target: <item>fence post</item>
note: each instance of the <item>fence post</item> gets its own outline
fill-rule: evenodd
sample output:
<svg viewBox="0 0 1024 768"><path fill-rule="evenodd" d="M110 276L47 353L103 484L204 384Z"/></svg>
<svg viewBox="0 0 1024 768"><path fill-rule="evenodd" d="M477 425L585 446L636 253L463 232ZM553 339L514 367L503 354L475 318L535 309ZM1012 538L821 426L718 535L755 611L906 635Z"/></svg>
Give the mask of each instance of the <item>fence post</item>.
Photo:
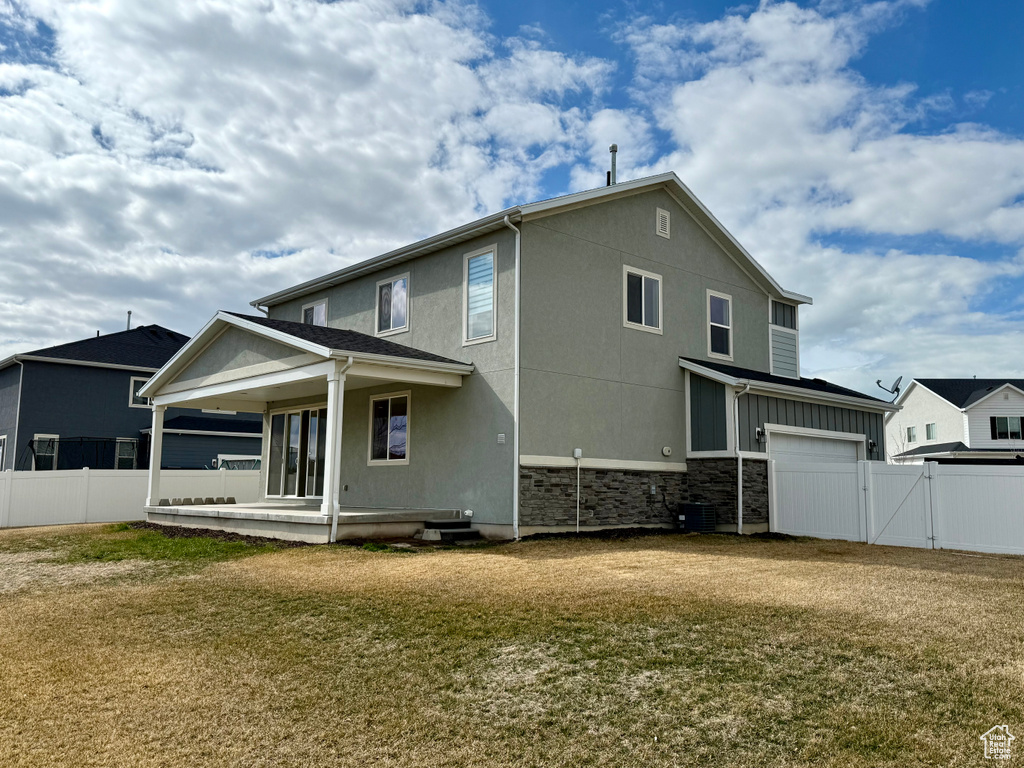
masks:
<svg viewBox="0 0 1024 768"><path fill-rule="evenodd" d="M227 469L222 466L217 470L220 472L221 486L221 491L220 496L225 498L229 495L227 492Z"/></svg>
<svg viewBox="0 0 1024 768"><path fill-rule="evenodd" d="M939 464L935 462L925 462L925 473L926 477L925 494L926 512L925 521L927 544L927 548L933 549L940 548L936 546L936 540L934 523L935 509L938 499L938 495L935 482L939 473Z"/></svg>
<svg viewBox="0 0 1024 768"><path fill-rule="evenodd" d="M84 523L88 521L90 480L90 471L89 467L85 467L81 470L82 474L82 484L80 515L80 522Z"/></svg>
<svg viewBox="0 0 1024 768"><path fill-rule="evenodd" d="M870 528L869 523L872 504L871 506L870 462L866 461L858 461L858 480L860 488L859 499L860 521L860 540L867 543L870 539L869 536Z"/></svg>
<svg viewBox="0 0 1024 768"><path fill-rule="evenodd" d="M0 507L0 528L5 528L10 527L10 517L14 480L14 470L5 470L3 474L5 482L5 486L3 490L3 496L2 507Z"/></svg>
<svg viewBox="0 0 1024 768"><path fill-rule="evenodd" d="M775 522L776 505L775 490L775 461L770 459L767 462L767 468L768 498L769 506L768 513L769 531L772 532L776 531Z"/></svg>

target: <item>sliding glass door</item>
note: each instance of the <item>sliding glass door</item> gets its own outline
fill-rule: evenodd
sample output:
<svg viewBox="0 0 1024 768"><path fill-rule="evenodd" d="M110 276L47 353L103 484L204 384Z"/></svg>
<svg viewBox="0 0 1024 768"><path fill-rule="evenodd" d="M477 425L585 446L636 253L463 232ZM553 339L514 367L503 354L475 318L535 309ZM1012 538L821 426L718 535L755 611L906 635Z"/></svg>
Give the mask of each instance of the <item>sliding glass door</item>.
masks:
<svg viewBox="0 0 1024 768"><path fill-rule="evenodd" d="M273 414L271 418L271 435L269 455L267 497L318 498L323 496L324 467L326 448L326 428L327 412L325 408L297 410Z"/></svg>

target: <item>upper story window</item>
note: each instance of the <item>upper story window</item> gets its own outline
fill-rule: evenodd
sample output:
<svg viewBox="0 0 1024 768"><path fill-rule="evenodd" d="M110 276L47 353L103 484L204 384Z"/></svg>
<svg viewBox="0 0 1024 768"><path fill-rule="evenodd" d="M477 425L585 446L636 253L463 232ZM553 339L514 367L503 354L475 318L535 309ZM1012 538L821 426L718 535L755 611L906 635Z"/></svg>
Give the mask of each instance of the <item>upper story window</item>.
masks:
<svg viewBox="0 0 1024 768"><path fill-rule="evenodd" d="M936 423L927 423L926 426L926 440L932 441L936 439L937 435L937 430Z"/></svg>
<svg viewBox="0 0 1024 768"><path fill-rule="evenodd" d="M796 330L797 328L797 307L793 305L778 301L772 300L772 308L771 324L779 327Z"/></svg>
<svg viewBox="0 0 1024 768"><path fill-rule="evenodd" d="M370 429L369 464L408 464L408 425L410 392L401 392L370 398Z"/></svg>
<svg viewBox="0 0 1024 768"><path fill-rule="evenodd" d="M495 287L495 249L493 247L465 255L464 264L464 343L477 343L494 340L496 336Z"/></svg>
<svg viewBox="0 0 1024 768"><path fill-rule="evenodd" d="M129 407L140 408L150 408L150 402L148 398L139 395L139 390L148 382L148 378L144 377L131 377L130 382L130 390Z"/></svg>
<svg viewBox="0 0 1024 768"><path fill-rule="evenodd" d="M623 294L624 326L656 333L662 333L662 305L661 296L662 276L629 266L623 266Z"/></svg>
<svg viewBox="0 0 1024 768"><path fill-rule="evenodd" d="M731 296L708 290L708 356L732 360L732 325Z"/></svg>
<svg viewBox="0 0 1024 768"><path fill-rule="evenodd" d="M322 326L327 326L327 300L323 299L316 302L302 306L302 320L303 324Z"/></svg>
<svg viewBox="0 0 1024 768"><path fill-rule="evenodd" d="M408 330L408 289L409 273L382 281L377 283L376 332L379 337Z"/></svg>
<svg viewBox="0 0 1024 768"><path fill-rule="evenodd" d="M1022 418L1018 416L1011 416L1007 417L990 417L991 438L994 440L1018 440L1022 439Z"/></svg>
<svg viewBox="0 0 1024 768"><path fill-rule="evenodd" d="M916 434L916 429L915 425L910 427L907 427L906 432L907 438L907 442L910 443L916 442L917 439Z"/></svg>

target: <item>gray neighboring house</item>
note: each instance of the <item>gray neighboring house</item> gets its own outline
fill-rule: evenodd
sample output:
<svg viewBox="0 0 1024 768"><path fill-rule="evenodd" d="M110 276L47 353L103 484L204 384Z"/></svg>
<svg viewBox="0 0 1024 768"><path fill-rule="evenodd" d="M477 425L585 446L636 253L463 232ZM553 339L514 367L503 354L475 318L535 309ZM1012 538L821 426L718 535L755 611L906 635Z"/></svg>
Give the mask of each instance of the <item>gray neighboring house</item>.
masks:
<svg viewBox="0 0 1024 768"><path fill-rule="evenodd" d="M200 525L318 541L349 535L406 532L419 522L445 516L468 517L483 535L503 538L574 528L582 528L670 524L677 504L697 500L715 504L718 529L752 531L768 528L767 458L800 461L884 460L883 415L895 407L873 397L799 375L799 308L812 299L781 288L678 179L669 173L512 208L252 302L266 316L219 313L143 390L156 403L154 433L160 430L163 409L182 406L252 411L264 417L262 503L252 509L202 510L160 502L158 476L151 476L148 519L169 524Z"/></svg>
<svg viewBox="0 0 1024 768"><path fill-rule="evenodd" d="M187 343L188 337L154 324L19 354L0 362L0 469L26 470L75 469L132 469L148 467L152 405L138 392L154 373ZM164 448L164 468L200 468L213 466L219 456L229 456L244 467L241 457L248 457L250 468L261 453L261 421L250 415L209 414L177 409L169 414L167 436Z"/></svg>

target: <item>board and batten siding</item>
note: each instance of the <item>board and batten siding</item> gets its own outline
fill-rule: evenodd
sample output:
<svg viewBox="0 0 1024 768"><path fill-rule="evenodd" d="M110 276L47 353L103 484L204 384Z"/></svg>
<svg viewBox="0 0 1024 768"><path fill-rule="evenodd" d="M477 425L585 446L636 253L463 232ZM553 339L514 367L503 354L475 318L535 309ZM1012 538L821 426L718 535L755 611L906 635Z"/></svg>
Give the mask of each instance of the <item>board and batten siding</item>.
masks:
<svg viewBox="0 0 1024 768"><path fill-rule="evenodd" d="M1014 389L1007 388L967 409L969 439L968 446L973 449L986 448L990 449L1021 450L1024 446L1024 440L993 440L991 436L991 416L1018 416L1024 418L1024 396Z"/></svg>
<svg viewBox="0 0 1024 768"><path fill-rule="evenodd" d="M772 359L772 374L795 378L799 378L799 367L797 350L798 338L796 332L773 327L771 331Z"/></svg>
<svg viewBox="0 0 1024 768"><path fill-rule="evenodd" d="M690 450L697 451L727 450L727 425L725 387L722 383L716 382L691 372L690 377Z"/></svg>
<svg viewBox="0 0 1024 768"><path fill-rule="evenodd" d="M756 442L754 430L767 424L775 424L832 431L863 434L876 443L875 449L866 453L868 460L884 460L884 431L882 414L827 405L797 401L761 395L746 394L739 397L740 447L743 451L764 453L767 449L766 444Z"/></svg>

